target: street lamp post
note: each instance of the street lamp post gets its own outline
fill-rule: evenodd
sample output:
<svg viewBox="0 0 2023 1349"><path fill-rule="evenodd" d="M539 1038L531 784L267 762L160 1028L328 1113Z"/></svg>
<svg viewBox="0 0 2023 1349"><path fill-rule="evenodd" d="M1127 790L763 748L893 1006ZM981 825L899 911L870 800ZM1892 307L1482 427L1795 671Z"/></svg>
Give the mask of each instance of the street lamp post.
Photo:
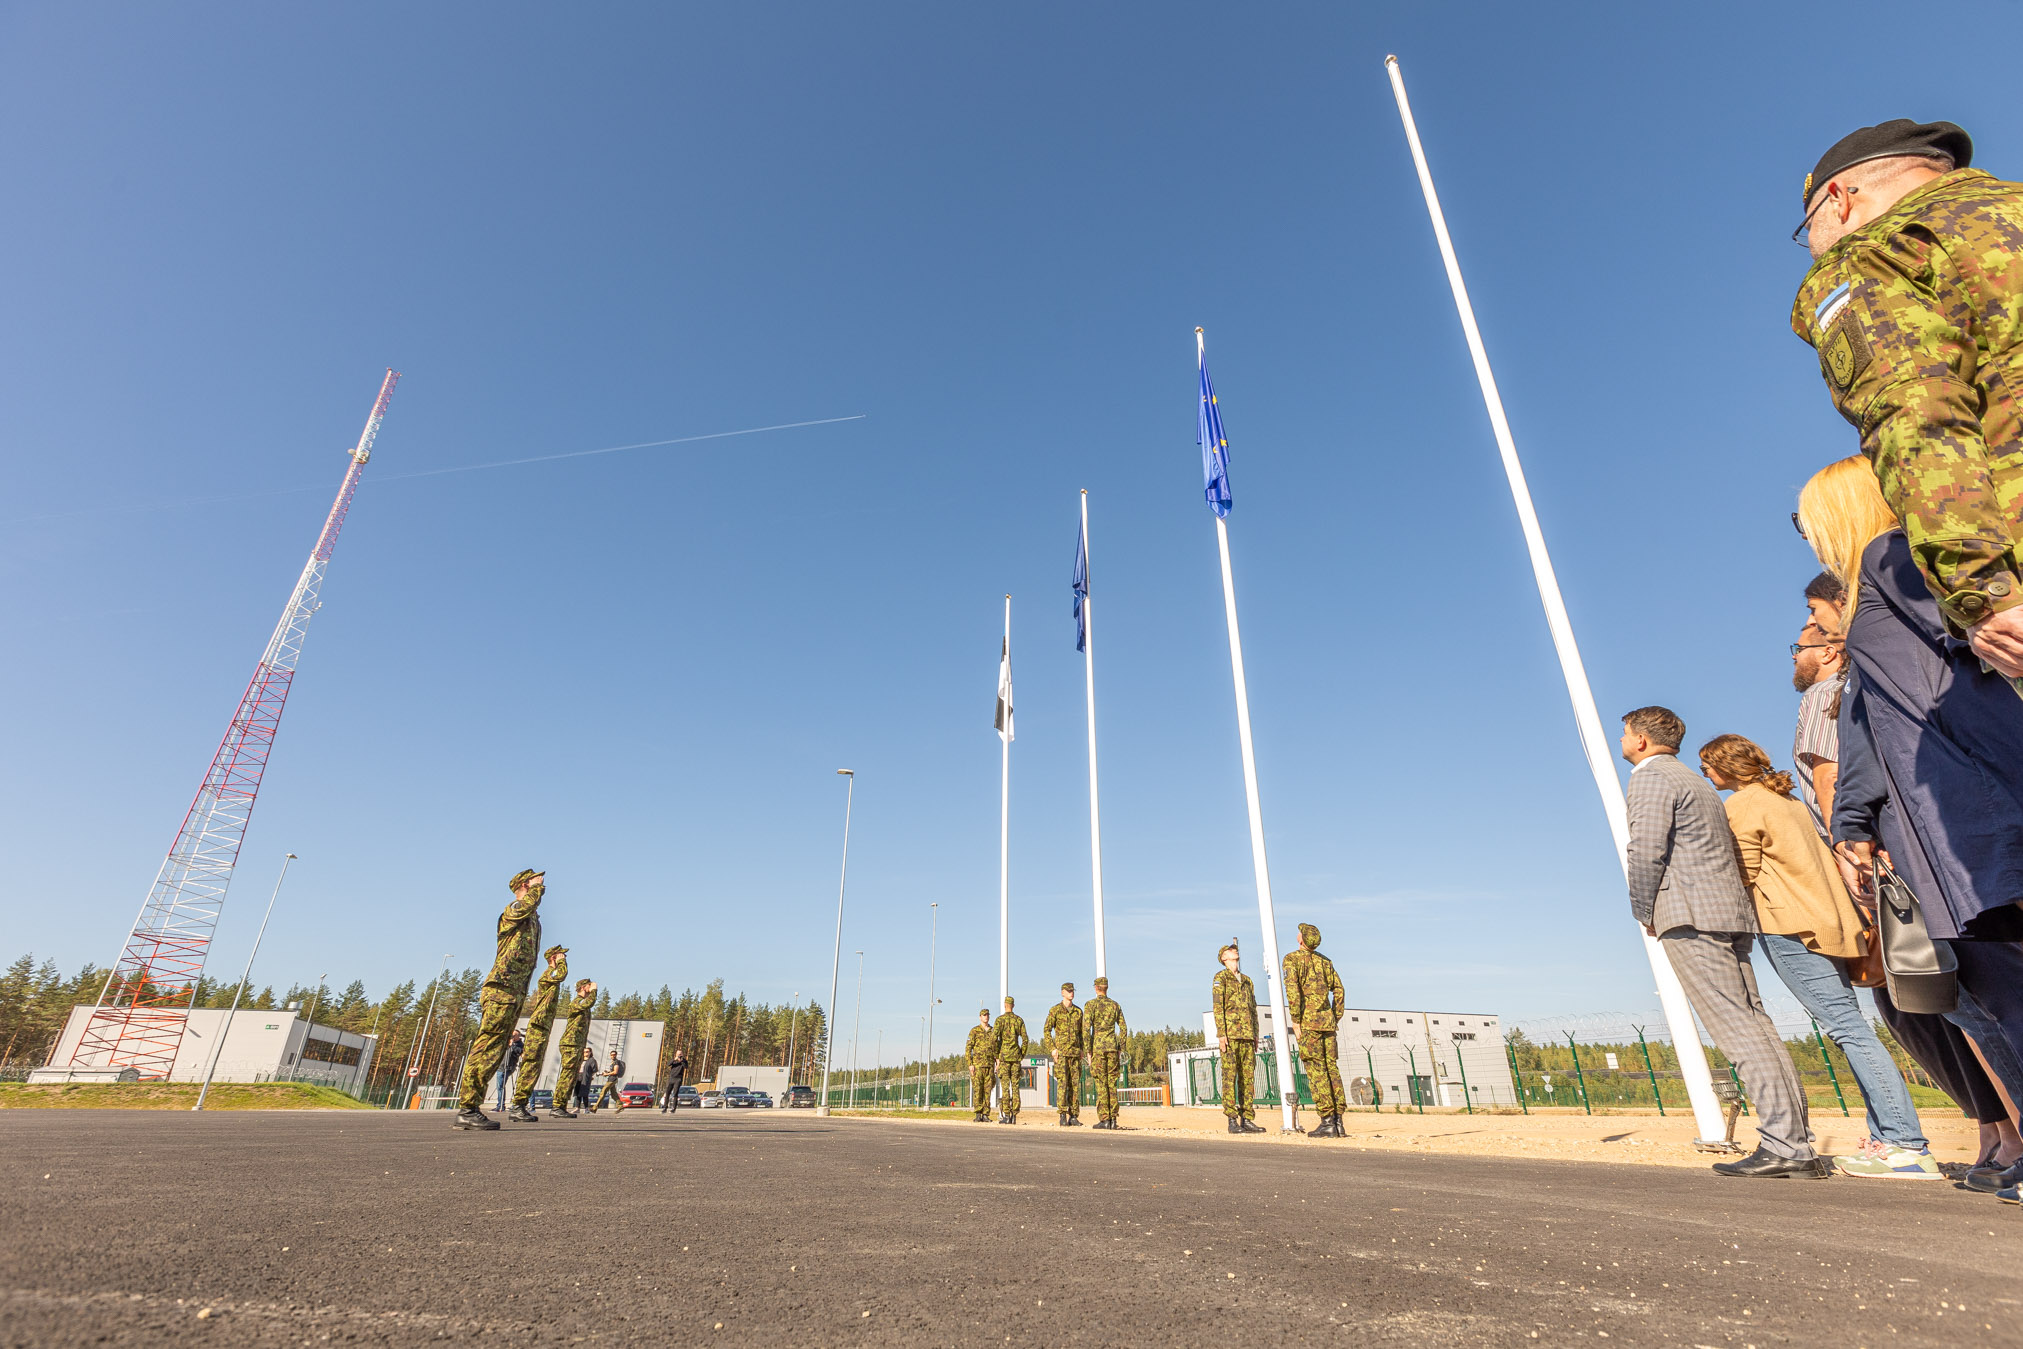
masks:
<svg viewBox="0 0 2023 1349"><path fill-rule="evenodd" d="M319 982L313 994L307 1020L307 1024L302 1052L298 1054L295 1072L291 1073L291 1080L299 1077L299 1069L302 1062L306 1057L309 1040L313 1031L315 1013L320 1002L320 996L327 976L327 972L319 975Z"/></svg>
<svg viewBox="0 0 2023 1349"><path fill-rule="evenodd" d="M405 1076L411 1084L417 1081L428 1034L432 1021L433 1012L452 953L445 953L442 969L432 986L431 998L424 1021L413 1045Z"/></svg>
<svg viewBox="0 0 2023 1349"><path fill-rule="evenodd" d="M250 977L250 972L288 868L297 855L290 853L285 856L283 866L265 912L239 986L217 1037L197 1102L192 1106L193 1111L201 1111L227 1034Z"/></svg>
<svg viewBox="0 0 2023 1349"><path fill-rule="evenodd" d="M825 1010L824 1058L821 1094L816 1112L821 1116L830 1115L829 1085L833 1046L834 1018L840 959L840 952L852 804L854 796L854 771L840 768L837 773L847 778L846 811L841 870L840 874L835 944L832 960L831 996Z"/></svg>
<svg viewBox="0 0 2023 1349"><path fill-rule="evenodd" d="M935 1005L935 959L938 930L938 903L931 903L929 1011L927 1015L924 1056L927 1064L924 1070L925 1083L923 1099L923 1109L931 1107L931 1077L933 1014Z"/></svg>
<svg viewBox="0 0 2023 1349"><path fill-rule="evenodd" d="M851 1050L851 1072L849 1106L854 1109L859 1067L858 1047L861 1029L861 991L864 957L864 952L859 950L855 952L859 957L859 968L853 1014L853 1032Z"/></svg>
<svg viewBox="0 0 2023 1349"><path fill-rule="evenodd" d="M793 1086L793 1079L795 1075L795 1055L797 1047L798 1001L799 995L797 991L793 994L792 1015L790 1021L790 1049L788 1062L789 1080L789 1086Z"/></svg>

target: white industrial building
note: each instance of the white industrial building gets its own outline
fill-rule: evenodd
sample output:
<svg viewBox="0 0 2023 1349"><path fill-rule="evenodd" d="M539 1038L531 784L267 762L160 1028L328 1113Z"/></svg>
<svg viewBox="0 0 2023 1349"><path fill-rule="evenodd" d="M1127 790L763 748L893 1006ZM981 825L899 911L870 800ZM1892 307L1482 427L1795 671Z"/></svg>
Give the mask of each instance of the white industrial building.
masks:
<svg viewBox="0 0 2023 1349"><path fill-rule="evenodd" d="M657 1020L594 1019L589 1023L586 1041L586 1057L595 1059L599 1075L598 1088L602 1088L602 1073L612 1049L616 1049L626 1068L622 1082L656 1083L666 1030L665 1023ZM564 1027L564 1018L558 1014L554 1022L540 1074L534 1086L535 1091L553 1091L560 1064L560 1042ZM521 1030L526 1030L528 1019L523 1017L518 1024ZM497 1085L495 1078L489 1099L496 1097Z"/></svg>
<svg viewBox="0 0 2023 1349"><path fill-rule="evenodd" d="M1498 1017L1492 1014L1353 1008L1345 1012L1337 1031L1338 1066L1352 1106L1369 1106L1380 1094L1383 1106L1518 1105ZM1220 1067L1213 1013L1203 1014L1208 1047L1169 1054L1169 1076L1175 1105L1219 1104ZM1274 1027L1270 1006L1259 1006L1261 1047L1269 1047ZM1277 1087L1261 1060L1256 1081L1260 1099Z"/></svg>
<svg viewBox="0 0 2023 1349"><path fill-rule="evenodd" d="M302 1081L335 1087L356 1094L368 1077L378 1039L309 1022L296 1011L239 1008L226 1031L227 1009L189 1009L186 1026L169 1079L175 1082L201 1082L223 1035L213 1079L218 1082ZM71 1069L102 1079L113 1070L104 1052L84 1056L73 1065L72 1056L95 1009L89 1005L74 1006L46 1067L37 1071L35 1081L61 1081Z"/></svg>

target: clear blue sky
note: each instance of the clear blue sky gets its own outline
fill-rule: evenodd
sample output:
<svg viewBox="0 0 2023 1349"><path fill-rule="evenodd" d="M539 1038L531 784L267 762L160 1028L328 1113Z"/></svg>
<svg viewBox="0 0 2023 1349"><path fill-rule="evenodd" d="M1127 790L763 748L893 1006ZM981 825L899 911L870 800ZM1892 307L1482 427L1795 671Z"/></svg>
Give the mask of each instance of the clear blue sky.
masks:
<svg viewBox="0 0 2023 1349"><path fill-rule="evenodd" d="M1785 520L1803 478L1853 446L1785 318L1806 258L1788 241L1804 171L1844 131L1893 116L1961 121L1997 174L2023 173L2011 91L1862 35L1896 30L1898 10L1292 7L615 7L126 8L12 4L0 13L6 419L4 441L5 946L76 963L113 957L305 555L385 365L406 373L330 574L213 960L235 974L284 851L301 854L257 971L261 981L425 978L443 953L481 965L513 870L549 869L548 931L609 988L729 984L770 1000L826 995L845 765L860 773L845 953L866 949L863 1035L914 1044L925 1002L929 902L939 901L944 1044L996 987L998 744L990 728L1002 594L1014 593L1013 986L1029 1009L1091 976L1082 684L1067 591L1079 487L1093 500L1112 977L1135 1023L1198 1022L1217 945L1236 934L1261 965L1212 523L1200 497L1191 330L1204 324L1233 453L1235 558L1281 927L1317 921L1356 1003L1539 1015L1649 1007L1651 990L1380 62L1399 52L1605 718L1654 700L1682 712L1692 742L1738 730L1789 756L1789 659L1811 561ZM846 424L490 471L395 480L425 470L855 413ZM1948 22L1991 52L2023 42L2023 10L1973 3Z"/></svg>

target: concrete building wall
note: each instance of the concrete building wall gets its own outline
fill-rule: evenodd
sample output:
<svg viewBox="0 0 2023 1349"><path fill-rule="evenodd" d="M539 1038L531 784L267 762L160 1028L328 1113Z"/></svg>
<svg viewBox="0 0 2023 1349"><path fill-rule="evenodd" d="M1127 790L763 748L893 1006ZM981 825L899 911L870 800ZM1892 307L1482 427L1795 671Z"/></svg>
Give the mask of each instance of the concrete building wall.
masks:
<svg viewBox="0 0 2023 1349"><path fill-rule="evenodd" d="M594 1055L600 1070L607 1063L610 1050L616 1048L626 1065L625 1081L656 1083L666 1030L664 1022L643 1020L593 1019L589 1024L586 1040L586 1055ZM545 1053L541 1073L533 1089L553 1091L559 1070L562 1018L558 1016ZM529 1022L523 1016L518 1023L523 1031Z"/></svg>
<svg viewBox="0 0 2023 1349"><path fill-rule="evenodd" d="M1353 1008L1346 1011L1337 1032L1338 1064L1352 1104L1368 1105L1375 1096L1370 1087L1374 1081L1386 1106L1394 1104L1460 1107L1518 1104L1504 1049L1500 1018L1494 1014ZM1210 1048L1169 1056L1175 1104L1193 1103L1206 1093L1204 1070L1194 1067L1197 1060L1214 1055L1214 1019L1211 1012L1203 1016ZM1269 1008L1259 1007L1261 1035L1269 1022ZM1260 1091L1266 1087L1260 1065Z"/></svg>
<svg viewBox="0 0 2023 1349"><path fill-rule="evenodd" d="M217 1057L214 1082L311 1081L355 1091L366 1080L377 1045L376 1038L309 1023L294 1011L240 1009L233 1015L225 1009L190 1009L169 1081L201 1082L215 1050ZM73 1007L48 1061L52 1067L67 1067L95 1008L86 1004ZM103 1052L78 1059L76 1067L100 1068L110 1066ZM316 1045L307 1059L303 1052L313 1038Z"/></svg>

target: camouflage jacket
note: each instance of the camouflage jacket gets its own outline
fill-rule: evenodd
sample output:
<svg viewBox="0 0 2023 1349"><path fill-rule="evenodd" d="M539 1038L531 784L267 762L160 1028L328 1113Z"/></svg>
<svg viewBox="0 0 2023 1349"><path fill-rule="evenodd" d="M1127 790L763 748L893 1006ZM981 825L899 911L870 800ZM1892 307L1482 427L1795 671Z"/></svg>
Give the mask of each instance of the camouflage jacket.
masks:
<svg viewBox="0 0 2023 1349"><path fill-rule="evenodd" d="M1086 1045L1091 1054L1120 1050L1129 1033L1121 1006L1106 994L1097 994L1084 1007L1086 1030Z"/></svg>
<svg viewBox="0 0 2023 1349"><path fill-rule="evenodd" d="M1255 1042L1258 1038L1258 1018L1255 988L1250 976L1231 971L1225 967L1215 975L1212 987L1212 1006L1218 1039Z"/></svg>
<svg viewBox="0 0 2023 1349"><path fill-rule="evenodd" d="M536 985L535 991L526 1008L530 1030L546 1030L551 1027L556 1009L560 987L567 976L566 956L551 968L544 970Z"/></svg>
<svg viewBox="0 0 2023 1349"><path fill-rule="evenodd" d="M502 913L497 925L497 951L494 964L482 987L481 1000L524 1001L541 946L541 926L538 915L543 887L532 887L524 894L515 896Z"/></svg>
<svg viewBox="0 0 2023 1349"><path fill-rule="evenodd" d="M1054 1057L1078 1058L1085 1051L1086 1019L1083 1009L1073 1005L1056 1004L1049 1012L1043 1025L1043 1044Z"/></svg>
<svg viewBox="0 0 2023 1349"><path fill-rule="evenodd" d="M1954 171L1913 190L1881 217L1842 239L1814 265L1799 289L1790 320L1795 333L1815 348L1836 408L1856 429L1886 498L1905 528L1917 563L1950 622L1961 627L2023 602L2018 549L2023 540L2023 187L1970 169Z"/></svg>
<svg viewBox="0 0 2023 1349"><path fill-rule="evenodd" d="M1303 1031L1334 1032L1345 1007L1345 993L1341 982L1330 959L1316 951L1301 949L1288 954L1283 961L1287 1015L1290 1025Z"/></svg>
<svg viewBox="0 0 2023 1349"><path fill-rule="evenodd" d="M566 1012L566 1022L561 1041L561 1048L564 1055L586 1043L590 1021L594 1012L597 994L595 990L571 1001Z"/></svg>
<svg viewBox="0 0 2023 1349"><path fill-rule="evenodd" d="M1030 1043L1026 1027L1022 1018L1014 1012L1007 1012L996 1020L993 1028L998 1057L1002 1061L1016 1061L1024 1058Z"/></svg>
<svg viewBox="0 0 2023 1349"><path fill-rule="evenodd" d="M971 1067L979 1067L993 1064L997 1059L995 1026L985 1026L980 1024L970 1030L964 1056Z"/></svg>

